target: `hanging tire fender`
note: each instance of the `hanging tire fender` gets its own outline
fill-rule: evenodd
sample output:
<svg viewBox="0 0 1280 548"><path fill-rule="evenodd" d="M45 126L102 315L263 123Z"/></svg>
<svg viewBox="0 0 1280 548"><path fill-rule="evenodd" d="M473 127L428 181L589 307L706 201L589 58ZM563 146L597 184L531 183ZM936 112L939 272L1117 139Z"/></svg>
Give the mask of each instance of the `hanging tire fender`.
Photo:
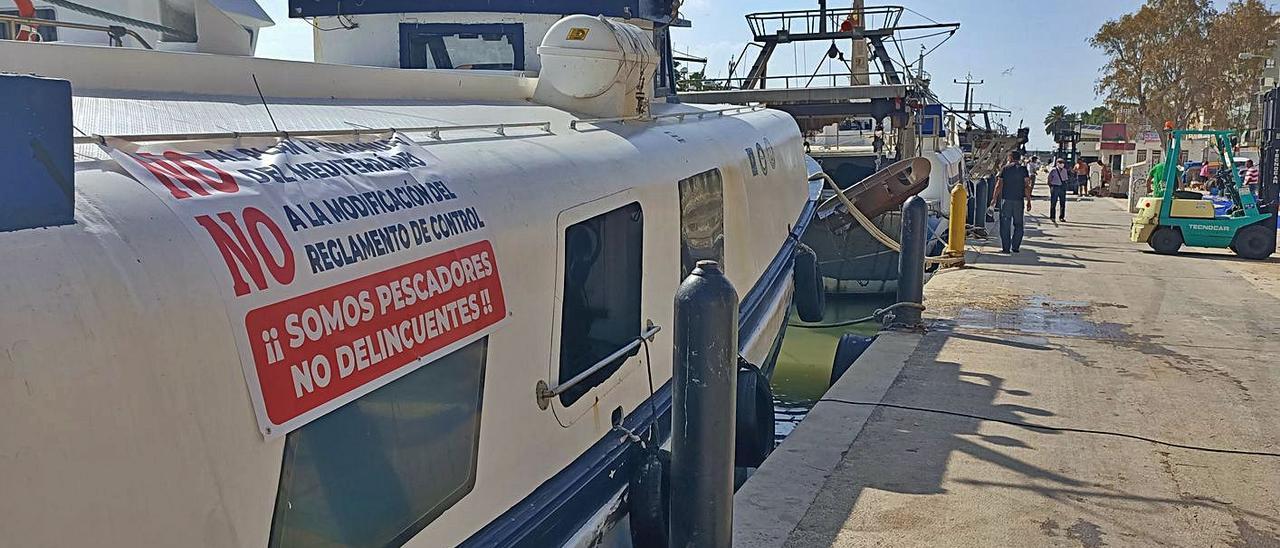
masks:
<svg viewBox="0 0 1280 548"><path fill-rule="evenodd" d="M829 386L834 385L837 381L867 349L874 340L874 337L861 336L853 333L845 333L840 338L835 350L829 381Z"/></svg>
<svg viewBox="0 0 1280 548"><path fill-rule="evenodd" d="M671 453L667 450L648 448L636 443L633 447L635 461L628 487L628 503L629 522L632 545L659 548L666 548L668 543Z"/></svg>
<svg viewBox="0 0 1280 548"><path fill-rule="evenodd" d="M734 466L739 467L759 467L774 448L775 417L773 403L773 395L769 380L757 366L739 357L737 375L735 431L735 449Z"/></svg>
<svg viewBox="0 0 1280 548"><path fill-rule="evenodd" d="M813 249L801 242L797 246L793 256L793 264L794 300L799 318L806 322L821 322L825 312L825 294L823 286L821 269L816 254Z"/></svg>

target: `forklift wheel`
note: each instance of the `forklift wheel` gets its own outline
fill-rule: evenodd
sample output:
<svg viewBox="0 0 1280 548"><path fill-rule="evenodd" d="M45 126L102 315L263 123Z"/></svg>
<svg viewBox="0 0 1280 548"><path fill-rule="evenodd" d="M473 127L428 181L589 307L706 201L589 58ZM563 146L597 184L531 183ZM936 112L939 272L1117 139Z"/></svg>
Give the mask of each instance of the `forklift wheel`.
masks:
<svg viewBox="0 0 1280 548"><path fill-rule="evenodd" d="M1151 235L1148 242L1151 248L1156 252L1162 254L1176 254L1183 244L1183 239L1181 233L1177 228L1163 226L1156 229Z"/></svg>
<svg viewBox="0 0 1280 548"><path fill-rule="evenodd" d="M1275 250L1275 243L1268 228L1261 225L1253 225L1242 228L1238 231L1232 244L1233 250L1240 256L1247 259L1260 260L1268 258Z"/></svg>

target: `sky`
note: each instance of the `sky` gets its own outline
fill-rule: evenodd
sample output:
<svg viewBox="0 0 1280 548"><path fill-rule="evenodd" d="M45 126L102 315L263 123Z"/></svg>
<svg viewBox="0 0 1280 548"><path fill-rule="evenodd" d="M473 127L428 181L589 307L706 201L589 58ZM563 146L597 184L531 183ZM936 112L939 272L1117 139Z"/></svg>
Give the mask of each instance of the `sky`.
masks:
<svg viewBox="0 0 1280 548"><path fill-rule="evenodd" d="M1030 149L1050 149L1054 145L1043 130L1042 120L1053 105L1064 104L1072 111L1084 111L1103 103L1094 91L1105 57L1087 41L1105 21L1136 10L1141 0L1078 0L1070 2L1043 0L911 0L898 3L937 21L961 23L955 36L927 57L924 65L933 78L933 91L945 101L963 101L964 87L951 82L969 75L986 83L976 88L974 100L999 104L1012 112L1006 125L1032 127ZM685 0L681 13L694 24L691 29L678 29L672 34L676 50L708 59L707 76L726 76L728 62L752 39L744 17L747 12L816 9L816 0ZM311 29L305 21L287 18L287 0L259 0L277 24L262 32L257 52L258 56L311 61ZM770 74L810 74L828 44L810 44L807 51L797 46L780 46L770 66ZM904 44L909 57L915 58L921 44L932 48L942 37L937 37ZM922 17L908 13L900 24L927 23ZM844 4L839 0L830 0L830 7Z"/></svg>
<svg viewBox="0 0 1280 548"><path fill-rule="evenodd" d="M1139 0L1080 0L1069 2L1041 0L911 0L898 3L937 21L961 23L958 33L925 58L925 70L932 75L932 90L945 101L964 101L964 86L951 83L956 79L964 80L968 74L986 83L975 87L975 101L997 103L1011 112L1006 125L1032 128L1029 149L1046 150L1054 147L1051 138L1043 132L1043 119L1053 105L1064 104L1072 111L1083 111L1103 103L1094 91L1105 57L1087 41L1104 22L1135 10L1143 3ZM736 56L751 37L743 14L750 12L816 7L814 0L687 0L682 11L693 23L693 29L678 31L673 35L676 49L708 59L707 74L725 76L730 56ZM807 50L787 51L793 46L780 46L774 57L785 64L771 63L770 73L811 73L829 44L812 43ZM943 38L937 37L903 44L909 58L914 60L922 45L931 48ZM918 15L905 13L901 24L921 24L929 22ZM914 31L910 35L922 35L933 31ZM832 0L828 6L843 5L837 0ZM872 0L867 5L881 4Z"/></svg>

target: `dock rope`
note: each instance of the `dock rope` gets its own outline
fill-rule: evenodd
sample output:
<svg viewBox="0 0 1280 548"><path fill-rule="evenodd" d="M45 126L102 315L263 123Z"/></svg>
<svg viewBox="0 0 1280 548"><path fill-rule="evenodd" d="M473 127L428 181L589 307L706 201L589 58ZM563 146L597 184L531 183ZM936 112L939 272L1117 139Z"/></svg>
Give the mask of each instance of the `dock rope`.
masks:
<svg viewBox="0 0 1280 548"><path fill-rule="evenodd" d="M816 401L858 406L880 407L952 416L994 422L1023 428L1056 432L1091 434L1124 438L1170 447L1200 452L1224 454L1280 458L1280 452L1209 447L1170 442L1141 435L1121 432L1071 427L1053 426L1012 420L1008 420L967 413L946 410L880 402L867 402L823 397Z"/></svg>
<svg viewBox="0 0 1280 548"><path fill-rule="evenodd" d="M893 316L892 311L901 308L912 308L922 311L926 309L924 305L912 302L899 302L883 308L875 310L871 315L859 318L828 323L821 323L817 324L813 323L789 322L788 325L793 327L813 329L818 329L844 327L871 321L879 321L886 317L892 321Z"/></svg>
<svg viewBox="0 0 1280 548"><path fill-rule="evenodd" d="M864 215L843 192L832 178L823 171L810 176L810 181L819 178L823 179L828 186L834 190L837 197L845 206L853 218L875 239L891 250L897 252L901 251L901 244L885 233L869 218ZM926 263L947 266L963 263L964 257L953 257L938 256L925 258Z"/></svg>

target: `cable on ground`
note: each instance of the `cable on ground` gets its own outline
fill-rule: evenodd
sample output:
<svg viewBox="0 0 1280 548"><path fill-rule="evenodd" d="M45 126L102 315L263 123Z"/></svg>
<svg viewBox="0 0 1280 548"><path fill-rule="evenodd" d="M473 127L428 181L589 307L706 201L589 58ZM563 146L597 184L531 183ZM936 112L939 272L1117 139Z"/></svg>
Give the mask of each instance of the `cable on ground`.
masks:
<svg viewBox="0 0 1280 548"><path fill-rule="evenodd" d="M1244 450L1208 447L1170 442L1140 435L1120 432L1070 427L1061 427L1001 419L979 415L946 410L880 402L867 402L824 397L817 401L859 406L881 407L945 415L987 421L1036 430L1090 434L1125 438L1164 446L1200 452L1280 458L1280 452L1253 450Z"/></svg>

